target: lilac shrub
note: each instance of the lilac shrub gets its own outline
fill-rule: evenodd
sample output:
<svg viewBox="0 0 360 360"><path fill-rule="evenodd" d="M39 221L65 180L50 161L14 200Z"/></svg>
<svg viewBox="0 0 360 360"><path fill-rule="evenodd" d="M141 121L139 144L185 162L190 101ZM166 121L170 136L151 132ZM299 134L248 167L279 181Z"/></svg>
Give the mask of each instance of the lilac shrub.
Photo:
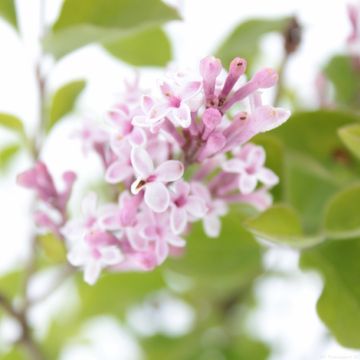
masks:
<svg viewBox="0 0 360 360"><path fill-rule="evenodd" d="M137 84L128 86L123 98L108 113L109 126L106 131L99 127L86 125L80 133L86 149L91 149L98 154L103 164L105 181L118 192L118 201L98 205L96 193L90 193L83 199L81 215L73 219L67 219L66 207L76 175L70 172L64 174L64 191L57 190L45 164L41 162L18 176L18 184L35 190L42 208L35 215L35 221L39 227L56 234L65 241L68 251L68 260L72 265L83 269L85 282L94 284L104 268L113 271L149 271L160 265L170 256L180 256L183 252L192 223L202 221L205 233L210 237L219 237L221 226L220 218L228 212L230 203L247 203L261 210L266 209L272 202L269 190L278 183L278 176L265 167L266 154L262 147L249 142L256 134L272 130L289 119L289 111L263 104L260 91L274 86L279 78L274 70L267 68L260 70L248 81L238 85L246 70L246 60L236 57L231 63L228 72L224 71L220 61L213 57L207 57L200 62L200 77L180 71L167 74L150 93L142 91Z"/></svg>

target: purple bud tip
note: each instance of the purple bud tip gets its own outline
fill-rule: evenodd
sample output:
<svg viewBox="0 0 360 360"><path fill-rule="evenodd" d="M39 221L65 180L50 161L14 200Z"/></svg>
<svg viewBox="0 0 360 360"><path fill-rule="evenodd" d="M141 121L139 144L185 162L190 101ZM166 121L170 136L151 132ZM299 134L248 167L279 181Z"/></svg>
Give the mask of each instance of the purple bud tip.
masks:
<svg viewBox="0 0 360 360"><path fill-rule="evenodd" d="M278 75L276 71L270 68L266 68L257 72L253 77L252 81L256 83L259 89L260 88L268 88L273 86L277 83L278 79Z"/></svg>
<svg viewBox="0 0 360 360"><path fill-rule="evenodd" d="M72 171L68 171L63 173L63 179L65 183L69 184L73 184L77 177L76 173L75 173Z"/></svg>
<svg viewBox="0 0 360 360"><path fill-rule="evenodd" d="M205 111L202 118L202 120L203 122L206 127L207 128L211 130L215 129L220 123L222 118L222 116L219 110L214 108L210 108L206 110Z"/></svg>
<svg viewBox="0 0 360 360"><path fill-rule="evenodd" d="M239 57L236 57L231 61L229 69L229 73L233 74L233 76L237 77L237 78L243 74L244 74L245 70L246 70L247 64L246 60Z"/></svg>
<svg viewBox="0 0 360 360"><path fill-rule="evenodd" d="M212 56L209 56L201 60L200 65L200 73L204 80L210 81L214 81L220 73L222 69L222 65L220 60Z"/></svg>

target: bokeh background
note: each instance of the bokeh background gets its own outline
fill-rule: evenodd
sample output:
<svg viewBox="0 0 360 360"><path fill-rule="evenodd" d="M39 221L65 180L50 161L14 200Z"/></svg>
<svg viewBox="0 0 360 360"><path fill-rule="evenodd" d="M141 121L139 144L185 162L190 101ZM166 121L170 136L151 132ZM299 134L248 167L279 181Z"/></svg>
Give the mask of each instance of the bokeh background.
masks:
<svg viewBox="0 0 360 360"><path fill-rule="evenodd" d="M184 20L169 23L165 27L173 45L173 63L182 67L197 67L200 59L216 50L221 42L238 23L250 18L296 15L303 27L303 37L297 53L290 59L285 75L287 86L297 93L302 103L309 109L317 107L316 77L320 69L332 54L346 52L346 39L351 29L346 12L347 0L318 1L280 0L225 0L217 1L195 0L167 1L178 8ZM279 246L269 246L263 260L268 276L257 279L254 290L255 305L247 314L245 324L246 332L271 348L270 360L360 359L360 352L343 347L334 340L316 314L316 303L323 285L319 274L301 271L298 266L299 256L297 251ZM42 156L56 176L68 169L75 169L80 173L79 192L75 194L74 205L82 196L81 189L88 179L95 177L101 170L96 159L90 156L84 162L80 143L71 136L75 124L79 124L84 117L101 119L123 89L123 78L131 79L135 73L134 68L109 57L100 46L90 45L77 51L66 58L54 68L50 80L50 88L54 89L72 79L87 78L87 87L80 97L75 113L67 117L47 144ZM58 354L61 360L104 360L137 359L143 355L135 335L169 334L175 339L191 329L196 315L195 310L179 296L164 291L152 295L149 303L134 304L121 322L109 316L93 317L83 324L82 335L64 347L62 354ZM18 0L19 22L24 42L20 42L14 31L4 22L0 21L0 111L15 114L25 120L27 131L34 132L37 119L37 97L33 66L39 51L39 0ZM6 273L23 262L29 250L27 237L33 226L29 212L32 195L15 184L15 175L29 165L27 155L20 155L10 168L6 176L0 178L0 273ZM47 332L53 318L60 312L67 314L70 307L81 306L76 288L70 280L30 314L39 337ZM278 67L282 56L282 42L279 34L271 34L264 37L261 44L264 53L258 64ZM0 353L8 349L18 330L15 323L6 316L0 319ZM138 68L144 87L152 86L162 70L153 68ZM62 4L62 0L46 0L46 21L49 25L57 16ZM47 271L34 282L33 289L35 293L53 277L52 271ZM128 291L127 283L115 289L111 296L120 298ZM214 351L200 359L225 359L224 355ZM215 326L207 336L211 337L222 336ZM5 141L8 135L0 132L0 141ZM186 287L186 279L180 279L181 284ZM153 306L154 302L160 303L158 307Z"/></svg>

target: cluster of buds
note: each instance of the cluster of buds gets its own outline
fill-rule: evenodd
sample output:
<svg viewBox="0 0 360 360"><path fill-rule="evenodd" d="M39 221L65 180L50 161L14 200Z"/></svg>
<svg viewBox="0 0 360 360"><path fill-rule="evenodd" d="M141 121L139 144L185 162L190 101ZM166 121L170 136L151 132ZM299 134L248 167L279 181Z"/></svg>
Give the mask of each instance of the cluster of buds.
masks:
<svg viewBox="0 0 360 360"><path fill-rule="evenodd" d="M68 259L71 264L83 268L85 281L94 284L104 268L115 271L149 271L163 263L168 256L180 256L184 251L186 235L190 232L192 223L202 220L205 233L210 237L216 237L220 234L221 223L220 218L228 212L228 204L235 202L249 203L261 211L271 204L269 189L278 183L278 177L269 169L265 167L265 152L263 148L248 141L257 134L268 131L280 125L289 118L289 111L262 104L260 90L273 87L276 83L278 76L272 69L266 68L258 72L246 83L242 78L246 69L246 60L237 57L231 62L228 73L223 70L220 60L209 56L200 62L200 76L196 77L180 72L168 74L151 93L144 93L136 86L129 85L123 99L108 112L108 130L87 126L80 132L86 148L92 148L100 157L104 166L104 180L118 192L118 201L98 206L96 194L89 193L83 201L81 217L60 222L54 231L53 226L48 230L59 232L68 246ZM49 203L61 212L65 206L69 191L59 195L49 178L43 164L39 164L34 168L19 176L20 184L36 189L41 201ZM42 221L39 225L48 225Z"/></svg>

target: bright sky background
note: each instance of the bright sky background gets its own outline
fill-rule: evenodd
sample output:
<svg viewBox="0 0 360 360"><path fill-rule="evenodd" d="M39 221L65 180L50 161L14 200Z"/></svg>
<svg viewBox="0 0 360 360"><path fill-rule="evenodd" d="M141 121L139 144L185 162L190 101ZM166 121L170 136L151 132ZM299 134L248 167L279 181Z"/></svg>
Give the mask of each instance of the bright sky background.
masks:
<svg viewBox="0 0 360 360"><path fill-rule="evenodd" d="M179 4L185 20L166 26L174 44L175 61L179 66L196 67L201 58L213 52L228 32L239 22L250 17L273 17L296 14L304 27L303 42L297 55L290 62L287 73L290 84L310 106L315 100L314 79L320 67L332 53L345 51L345 40L349 30L346 14L346 0L223 0L219 1L199 0L174 0L170 2ZM297 254L289 250L272 249L265 260L269 269L284 269L289 273L287 277L270 279L259 283L257 291L261 306L248 325L256 335L275 344L276 350L271 360L310 360L344 358L360 359L360 352L351 352L340 347L326 337L326 331L315 314L315 303L321 288L320 277L301 274L297 267ZM36 92L32 66L38 50L35 41L38 30L38 0L18 0L21 28L26 43L20 43L13 31L4 24L0 22L0 111L16 114L26 122L27 129L33 131L36 118ZM81 100L78 113L100 117L122 89L122 78L132 76L132 70L126 65L120 65L96 46L89 46L68 57L54 69L49 85L53 89L71 79L84 77L88 79L88 87ZM16 173L28 166L28 160L24 155L11 170L9 177L0 179L0 273L5 271L26 256L27 238L31 224L29 214L30 194L14 184ZM66 139L78 116L72 116L59 129L47 148L44 158L56 175L67 169L82 169L80 183L93 173L96 163L90 158L84 164L79 145L73 140ZM131 354L137 351L133 345L128 346L128 356L124 352L124 345L112 350L112 355L102 352L110 345L105 337L99 337L98 333L117 334L119 345L123 338L116 324L104 318L87 330L98 340L97 348L90 356L86 349L70 349L63 359L90 360L132 359ZM276 37L272 36L262 44L267 54L263 64L276 66L281 55L281 44ZM53 19L61 2L60 0L47 0L47 19ZM147 86L153 84L158 72L151 70L142 70ZM9 139L0 133L0 143ZM102 357L97 357L96 350Z"/></svg>

